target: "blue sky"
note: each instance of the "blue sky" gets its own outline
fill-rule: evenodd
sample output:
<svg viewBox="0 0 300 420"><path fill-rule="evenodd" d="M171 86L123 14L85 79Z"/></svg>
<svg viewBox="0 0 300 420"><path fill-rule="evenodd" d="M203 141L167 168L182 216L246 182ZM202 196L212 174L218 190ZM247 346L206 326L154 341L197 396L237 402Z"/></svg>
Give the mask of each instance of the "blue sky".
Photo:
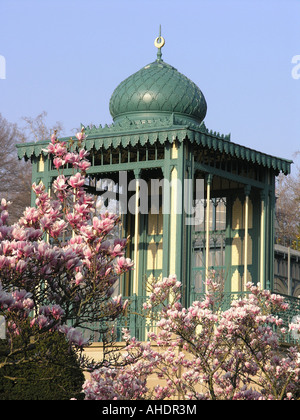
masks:
<svg viewBox="0 0 300 420"><path fill-rule="evenodd" d="M231 133L232 141L266 153L294 160L300 167L300 158L295 159L293 154L300 149L300 79L292 78L292 58L300 53L300 0L82 0L0 0L0 56L5 57L5 79L0 79L0 113L11 122L21 123L22 116L34 117L44 110L48 113L48 125L61 121L65 129L64 135L72 135L80 124L103 124L112 122L109 110L109 100L114 90L121 81L157 58L154 43L160 24L166 43L162 50L162 58L197 84L204 94L208 105L208 110L205 122L208 128L224 134Z"/></svg>

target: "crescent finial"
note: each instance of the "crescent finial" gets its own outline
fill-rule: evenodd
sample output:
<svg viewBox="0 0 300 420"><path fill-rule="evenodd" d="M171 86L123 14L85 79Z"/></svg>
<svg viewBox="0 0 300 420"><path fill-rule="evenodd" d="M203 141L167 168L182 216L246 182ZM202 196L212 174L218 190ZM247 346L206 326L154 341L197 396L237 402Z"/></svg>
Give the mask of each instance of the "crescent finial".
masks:
<svg viewBox="0 0 300 420"><path fill-rule="evenodd" d="M160 61L162 56L161 49L165 44L165 40L161 35L161 26L160 24L159 31L159 36L155 39L154 44L156 48L158 48L157 57L158 61L159 59Z"/></svg>

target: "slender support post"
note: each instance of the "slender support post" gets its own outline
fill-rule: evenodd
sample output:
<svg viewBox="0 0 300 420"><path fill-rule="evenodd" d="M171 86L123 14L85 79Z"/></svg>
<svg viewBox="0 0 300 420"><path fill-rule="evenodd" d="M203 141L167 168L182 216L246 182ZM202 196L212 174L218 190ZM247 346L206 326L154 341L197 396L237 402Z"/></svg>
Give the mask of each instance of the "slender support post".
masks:
<svg viewBox="0 0 300 420"><path fill-rule="evenodd" d="M244 250L244 288L246 284L247 283L248 265L248 240L249 220L249 197L251 188L252 187L247 185L245 188L245 229Z"/></svg>
<svg viewBox="0 0 300 420"><path fill-rule="evenodd" d="M138 245L139 241L139 193L140 185L139 181L141 173L140 169L134 171L135 178L136 182L136 187L135 214L134 235L134 260L135 268L133 272L133 288L132 293L134 294L138 294L138 275L139 269L138 271L139 265Z"/></svg>
<svg viewBox="0 0 300 420"><path fill-rule="evenodd" d="M260 233L260 283L262 288L265 288L265 235L265 228L266 214L265 201L266 195L264 190L262 190L261 193L261 212Z"/></svg>
<svg viewBox="0 0 300 420"><path fill-rule="evenodd" d="M288 247L288 257L287 255L288 261L288 295L290 296L292 295L292 291L291 276L291 249L292 248Z"/></svg>
<svg viewBox="0 0 300 420"><path fill-rule="evenodd" d="M210 206L211 190L212 178L212 174L208 174L207 179L207 184L206 205L206 249L205 258L206 256L205 263L205 281L207 280L209 273L209 259L210 239Z"/></svg>
<svg viewBox="0 0 300 420"><path fill-rule="evenodd" d="M178 226L178 195L182 195L181 194L177 187L178 173L177 167L173 167L171 174L171 184L172 182L171 191L171 202L170 225L170 255L169 264L170 274L177 274L176 269L177 256L178 236L177 228ZM179 257L182 258L182 255Z"/></svg>
<svg viewBox="0 0 300 420"><path fill-rule="evenodd" d="M163 196L163 273L162 271L163 277L167 277L170 274L169 269L169 258L170 236L170 210L168 210L170 206L170 192L169 188L170 176L170 146L166 146L165 151L165 165L162 169L164 178L167 182L168 187L168 191L166 191L164 183Z"/></svg>

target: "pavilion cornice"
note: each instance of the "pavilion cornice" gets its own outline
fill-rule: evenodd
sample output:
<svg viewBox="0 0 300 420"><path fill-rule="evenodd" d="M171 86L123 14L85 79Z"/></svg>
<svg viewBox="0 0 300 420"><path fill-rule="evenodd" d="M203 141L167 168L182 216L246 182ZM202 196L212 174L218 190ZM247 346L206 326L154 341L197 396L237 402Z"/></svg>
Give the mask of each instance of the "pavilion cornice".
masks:
<svg viewBox="0 0 300 420"><path fill-rule="evenodd" d="M204 123L199 125L191 123L185 124L178 124L178 118L175 124L169 117L158 121L134 122L129 121L104 127L84 127L87 137L85 141L85 148L88 150L96 149L95 150L123 147L121 148L151 145L158 143L162 145L168 142L171 143L177 141L181 143L186 141L202 148L207 148L216 152L223 153L231 157L272 169L276 172L290 173L292 161L270 155L230 141L230 135L225 136L207 129ZM43 150L50 141L42 141L34 143L23 143L17 145L18 155L19 159L29 159L34 156L38 157L42 154L47 155ZM59 139L62 141L67 141L71 139L76 143L76 136Z"/></svg>

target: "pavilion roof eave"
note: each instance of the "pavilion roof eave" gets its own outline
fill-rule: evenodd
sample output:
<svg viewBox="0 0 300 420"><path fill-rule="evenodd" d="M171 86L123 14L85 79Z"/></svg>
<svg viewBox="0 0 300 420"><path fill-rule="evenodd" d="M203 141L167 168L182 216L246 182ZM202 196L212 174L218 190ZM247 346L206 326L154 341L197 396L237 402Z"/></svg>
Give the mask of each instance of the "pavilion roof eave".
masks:
<svg viewBox="0 0 300 420"><path fill-rule="evenodd" d="M86 129L87 137L85 141L85 146L87 150L95 149L124 147L150 144L151 145L157 142L162 144L176 140L180 142L187 140L194 144L227 154L227 155L263 166L285 174L290 174L291 168L292 160L285 159L270 155L230 141L230 136L225 136L218 133L207 130L204 124L199 126L181 125L172 125L159 127L159 125L145 124L143 128L140 124L138 131L136 126L130 127L126 127L126 130L121 127L117 130L114 126L110 127ZM17 144L17 147L19 159L29 159L33 156L39 157L42 154L47 155L44 150L49 142L49 140L37 142ZM76 142L76 136L59 139L62 141L68 141L71 139Z"/></svg>

